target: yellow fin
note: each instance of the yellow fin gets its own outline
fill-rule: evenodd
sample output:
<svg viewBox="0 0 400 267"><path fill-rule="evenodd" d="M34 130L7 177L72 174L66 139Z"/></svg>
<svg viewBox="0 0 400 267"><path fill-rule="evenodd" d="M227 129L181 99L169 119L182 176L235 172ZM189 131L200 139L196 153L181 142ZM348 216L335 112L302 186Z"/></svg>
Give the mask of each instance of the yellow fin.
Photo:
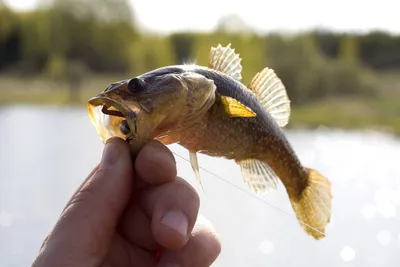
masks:
<svg viewBox="0 0 400 267"><path fill-rule="evenodd" d="M297 217L300 222L301 226L307 234L318 240L325 238L325 229L330 221L332 200L331 189L331 183L324 177L315 170L307 168L309 173L308 178L308 184L300 196L289 196L294 210ZM308 225L314 228L314 229L307 226Z"/></svg>
<svg viewBox="0 0 400 267"><path fill-rule="evenodd" d="M189 151L189 157L191 165L195 174L197 180L203 191L204 191L204 189L202 185L200 175L198 162L197 153L192 151Z"/></svg>
<svg viewBox="0 0 400 267"><path fill-rule="evenodd" d="M231 44L229 44L225 47L223 47L219 44L216 48L212 47L210 51L208 67L213 69L219 71L228 75L239 81L242 79L241 73L242 69L241 63L241 59L238 54L235 53L235 49L230 48Z"/></svg>
<svg viewBox="0 0 400 267"><path fill-rule="evenodd" d="M237 161L237 164L240 166L244 182L256 193L262 194L267 192L270 188L276 190L278 182L278 178L277 176L267 163L256 159L247 159L245 160Z"/></svg>
<svg viewBox="0 0 400 267"><path fill-rule="evenodd" d="M268 68L264 68L263 70L255 75L248 87L257 97L260 102L269 113L274 119L280 127L284 127L289 121L291 109L290 106L290 102L284 85L272 69Z"/></svg>
<svg viewBox="0 0 400 267"><path fill-rule="evenodd" d="M228 116L233 117L254 117L257 115L251 109L245 106L235 99L227 96L220 96L221 103L225 114L228 114Z"/></svg>

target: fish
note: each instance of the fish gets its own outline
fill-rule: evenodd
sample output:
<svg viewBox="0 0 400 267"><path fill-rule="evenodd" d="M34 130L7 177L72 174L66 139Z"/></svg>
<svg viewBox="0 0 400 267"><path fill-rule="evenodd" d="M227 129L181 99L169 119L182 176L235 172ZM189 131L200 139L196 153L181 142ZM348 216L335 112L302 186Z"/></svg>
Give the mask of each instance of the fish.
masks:
<svg viewBox="0 0 400 267"><path fill-rule="evenodd" d="M125 139L129 144L133 158L147 141L155 139L166 145L178 144L188 150L190 162L197 180L201 184L198 159L198 153L234 161L239 166L244 183L257 194L264 194L271 190L276 190L279 180L284 186L296 217L304 231L315 239L320 240L324 238L326 228L330 221L332 205L332 183L316 170L302 165L291 144L282 130L288 124L291 111L290 101L285 86L273 69L266 67L256 74L248 85L242 84L242 68L240 55L229 44L225 46L219 45L210 49L208 67L192 64L173 65L158 68L135 77L113 83L102 92L88 101L87 108L90 119L104 144L109 138L116 136Z"/></svg>

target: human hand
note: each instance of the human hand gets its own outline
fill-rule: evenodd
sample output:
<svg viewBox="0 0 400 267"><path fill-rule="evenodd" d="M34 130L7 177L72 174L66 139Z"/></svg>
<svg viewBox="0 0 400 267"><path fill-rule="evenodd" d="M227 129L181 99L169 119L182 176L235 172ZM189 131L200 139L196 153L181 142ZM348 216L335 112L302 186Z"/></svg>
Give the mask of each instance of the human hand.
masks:
<svg viewBox="0 0 400 267"><path fill-rule="evenodd" d="M65 208L52 231L43 243L41 250L32 267L46 267L50 266L69 267L103 267L136 266L145 267L149 266L184 267L188 266L199 267L210 266L219 255L221 249L218 237L209 222L200 220L196 223L199 206L199 198L195 190L184 180L176 176L176 166L174 157L167 147L156 141L151 141L142 149L133 164L129 152L129 147L122 139L112 138L107 143L100 163L77 190ZM159 261L154 254L161 250Z"/></svg>

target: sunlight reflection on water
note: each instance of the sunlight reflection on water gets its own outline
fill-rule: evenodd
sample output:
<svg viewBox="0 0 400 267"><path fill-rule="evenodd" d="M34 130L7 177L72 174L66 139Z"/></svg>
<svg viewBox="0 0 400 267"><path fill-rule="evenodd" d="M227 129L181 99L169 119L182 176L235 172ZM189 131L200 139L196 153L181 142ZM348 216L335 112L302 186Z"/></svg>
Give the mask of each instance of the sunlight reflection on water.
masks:
<svg viewBox="0 0 400 267"><path fill-rule="evenodd" d="M205 217L212 221L220 236L223 248L221 256L213 266L336 266L397 266L400 259L400 223L398 213L400 202L400 170L397 163L400 152L400 142L392 137L372 132L366 133L348 132L323 128L317 131L287 131L289 139L304 165L316 169L332 181L334 198L332 220L327 229L327 239L317 242L305 234L296 220L283 186L279 184L277 191L254 198L201 170L201 174L205 195L200 190L190 165L184 160L177 158L178 173L197 189L202 199L201 211ZM0 109L0 122L3 129L0 134L0 266L29 266L43 239L51 228L71 194L101 157L102 145L84 110L51 107L43 108L20 106ZM243 183L239 168L234 162L200 155L199 164L246 192L251 192ZM189 153L178 145L171 145L173 151L187 158ZM273 207L278 207L282 212Z"/></svg>

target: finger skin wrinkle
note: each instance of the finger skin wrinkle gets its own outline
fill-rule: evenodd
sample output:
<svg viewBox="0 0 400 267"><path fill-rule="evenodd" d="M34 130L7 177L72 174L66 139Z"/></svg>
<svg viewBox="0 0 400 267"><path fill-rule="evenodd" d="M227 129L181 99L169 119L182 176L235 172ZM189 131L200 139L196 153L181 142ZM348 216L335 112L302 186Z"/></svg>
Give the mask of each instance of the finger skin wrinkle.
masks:
<svg viewBox="0 0 400 267"><path fill-rule="evenodd" d="M204 224L198 224L195 228L189 241L184 247L178 250L167 250L163 253L158 266L164 266L169 263L179 264L179 266L184 266L201 267L210 266L216 260L219 255L221 251L221 245L216 233L214 232L213 228L208 225Z"/></svg>
<svg viewBox="0 0 400 267"><path fill-rule="evenodd" d="M60 266L67 267L140 267L162 267L168 265L186 267L203 267L210 266L220 254L221 246L217 233L210 222L199 214L200 198L195 189L185 180L176 176L176 163L172 153L167 147L156 141L148 143L138 155L136 162L132 161L128 145L121 139L116 139L113 144L106 145L101 162L88 176L74 193L62 212L58 221L44 242L38 257L33 264L34 267ZM117 146L119 151L115 152Z"/></svg>
<svg viewBox="0 0 400 267"><path fill-rule="evenodd" d="M85 262L85 266L97 266L99 259L99 254L92 250L88 251L77 250L76 248L82 246L79 244L72 244L66 240L61 238L51 238L49 242L44 245L38 256L33 263L32 267L41 266L67 266L76 267L80 266L84 267L79 263Z"/></svg>
<svg viewBox="0 0 400 267"><path fill-rule="evenodd" d="M106 263L110 266L122 267L127 266L127 267L136 266L147 267L151 267L155 266L155 259L151 253L137 246L133 246L122 236L118 234L115 234L111 243L111 247L107 257Z"/></svg>
<svg viewBox="0 0 400 267"><path fill-rule="evenodd" d="M104 188L104 183L100 183L107 179L112 179L112 174L110 169L100 168L75 196L71 201L69 205L62 214L58 222L55 227L54 235L50 238L52 246L57 245L62 241L62 246L73 248L75 242L79 242L79 247L85 248L85 251L74 251L78 254L84 253L95 258L106 253L107 247L103 245L105 240L111 240L113 234L109 234L114 230L116 221L109 218L106 214L116 213L122 199L114 198L111 194L117 190L122 185L121 181L111 182L106 183L107 188ZM104 210L104 213L100 212L92 212L95 210Z"/></svg>
<svg viewBox="0 0 400 267"><path fill-rule="evenodd" d="M162 184L173 181L176 177L177 173L176 162L171 151L165 146L157 141L149 141L143 149L139 153L136 159L135 165L138 175L147 183L153 185L157 185Z"/></svg>
<svg viewBox="0 0 400 267"><path fill-rule="evenodd" d="M120 224L118 226L118 230L126 239L130 244L138 246L146 250L154 251L160 247L154 239L151 228L151 219L146 216L142 209L137 206L132 206L127 209L125 213L122 217Z"/></svg>
<svg viewBox="0 0 400 267"><path fill-rule="evenodd" d="M69 227L69 232L62 235L70 234L73 235L79 235L79 242L82 244L78 245L88 249L86 251L82 251L82 253L93 255L97 255L102 253L103 251L100 252L102 246L100 245L103 241L103 237L100 233L104 231L104 225L100 223L93 223L90 228L85 231L81 231L80 226L74 225L77 223L69 221L69 215L73 209L77 209L80 204L86 198L78 198L78 194L88 194L83 190L77 194L76 200L72 201L70 205L64 212L55 228L62 227ZM67 236L65 238L61 237L60 239L65 241L62 247L75 246L72 244L68 244L74 239ZM81 213L80 220L91 220L90 213ZM62 224L68 224L67 226L63 226ZM73 228L77 228L76 230ZM87 242L87 244L83 244Z"/></svg>
<svg viewBox="0 0 400 267"><path fill-rule="evenodd" d="M174 181L154 187L142 192L140 205L146 215L151 218L151 227L155 240L162 246L171 249L179 249L187 243L197 218L197 215L200 204L200 200L198 194L191 185L181 178L177 177ZM174 221L175 226L165 224L166 221L163 220L167 214L170 216L174 214L183 214L180 218L176 217L177 220L184 220L186 216L187 226L184 221ZM174 227L183 227L187 228L185 233Z"/></svg>
<svg viewBox="0 0 400 267"><path fill-rule="evenodd" d="M206 251L210 258L217 258L221 251L221 243L219 242L219 238L216 232L213 230L207 227L196 227L196 228L193 233L192 237L195 239L199 240L198 245L202 248L200 249Z"/></svg>
<svg viewBox="0 0 400 267"><path fill-rule="evenodd" d="M115 175L123 177L128 175L128 172L121 174L113 174L113 170L100 168L95 174L92 181L89 181L88 185L83 188L80 193L93 194L95 193L91 191L97 191L97 188L94 187L103 186L99 184L95 184L97 179L113 179ZM109 211L115 211L119 209L121 200L112 196L110 193L111 197L105 196L101 198L96 197L97 203L93 203L95 208L101 208L100 204L104 205L102 209L106 208L108 212ZM104 191L109 192L116 192L120 191L118 187L121 187L120 181L112 183L108 183L107 186L108 188ZM79 198L79 194L78 192L77 198ZM81 196L85 198L85 195ZM102 203L98 203L101 201ZM87 198L90 199L90 197ZM93 182L93 186L92 185Z"/></svg>
<svg viewBox="0 0 400 267"><path fill-rule="evenodd" d="M186 210L191 211L197 211L200 205L200 199L197 193L194 188L189 185L183 178L177 177L176 181L164 185L157 188L151 188L143 192L143 196L141 199L141 205L145 213L149 218L153 218L153 211L155 210L155 206L158 205L162 206L162 210L172 210L177 209L182 210L183 206L185 206L184 213ZM191 218L190 214L186 214L192 225L195 223L196 218Z"/></svg>

